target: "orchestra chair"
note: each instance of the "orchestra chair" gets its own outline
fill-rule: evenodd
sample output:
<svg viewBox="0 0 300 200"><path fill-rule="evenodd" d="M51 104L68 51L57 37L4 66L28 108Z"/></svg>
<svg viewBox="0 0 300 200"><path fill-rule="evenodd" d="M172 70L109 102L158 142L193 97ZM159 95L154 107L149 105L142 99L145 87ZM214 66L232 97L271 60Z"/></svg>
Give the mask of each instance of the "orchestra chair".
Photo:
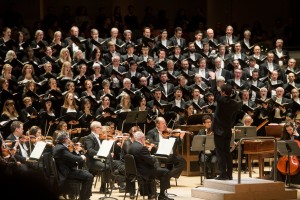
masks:
<svg viewBox="0 0 300 200"><path fill-rule="evenodd" d="M138 187L137 188L136 196L136 200L138 199L139 190L142 188L143 188L149 184L154 187L154 191L156 191L157 190L156 185L156 180L154 179L144 180L142 176L137 172L137 169L135 161L134 156L129 154L127 154L124 156L125 168L125 177L133 182L137 183ZM126 197L128 192L125 190L124 200L125 200ZM144 199L145 194L142 194Z"/></svg>
<svg viewBox="0 0 300 200"><path fill-rule="evenodd" d="M79 199L79 197L81 186L81 182L77 180L71 179L69 179L65 180L64 184L62 186L60 183L58 172L55 160L52 156L52 158L51 167L55 182L54 185L55 183L54 187L60 192L58 193L64 196L67 195L72 198Z"/></svg>

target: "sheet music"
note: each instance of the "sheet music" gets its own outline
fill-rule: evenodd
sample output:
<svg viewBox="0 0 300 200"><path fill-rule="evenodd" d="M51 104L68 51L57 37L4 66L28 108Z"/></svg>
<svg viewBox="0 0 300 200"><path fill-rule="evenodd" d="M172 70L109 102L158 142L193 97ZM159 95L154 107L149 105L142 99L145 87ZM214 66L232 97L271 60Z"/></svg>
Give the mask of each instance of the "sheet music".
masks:
<svg viewBox="0 0 300 200"><path fill-rule="evenodd" d="M36 160L40 159L41 156L46 146L46 142L42 141L38 141L35 146L29 158L32 159Z"/></svg>
<svg viewBox="0 0 300 200"><path fill-rule="evenodd" d="M104 158L108 157L109 154L113 144L114 144L114 140L103 140L101 144L100 148L97 154L98 157L102 157Z"/></svg>
<svg viewBox="0 0 300 200"><path fill-rule="evenodd" d="M160 140L156 154L160 155L164 155L169 156L173 148L174 144L176 140L176 138L170 138L168 139L162 139Z"/></svg>

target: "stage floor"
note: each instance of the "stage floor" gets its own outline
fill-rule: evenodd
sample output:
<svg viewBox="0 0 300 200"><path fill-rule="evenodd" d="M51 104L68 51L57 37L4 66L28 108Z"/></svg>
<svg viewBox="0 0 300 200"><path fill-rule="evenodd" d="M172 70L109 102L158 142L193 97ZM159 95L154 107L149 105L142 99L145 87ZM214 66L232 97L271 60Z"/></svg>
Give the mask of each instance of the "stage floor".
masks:
<svg viewBox="0 0 300 200"><path fill-rule="evenodd" d="M171 187L168 191L168 193L176 194L178 196L172 197L170 195L170 198L174 198L176 200L202 200L198 198L192 198L191 195L191 188L198 187L200 186L200 177L198 176L189 177L185 176L181 176L177 181L177 187L175 184L175 180L171 178ZM91 198L91 200L97 200L105 195L97 193L99 191L100 183L101 182L97 182L97 184L96 188L93 188L93 194ZM119 191L118 190L114 190L112 194L112 197L114 197L118 199L123 199L124 195L124 193L119 193ZM254 172L256 173L252 173L252 177L254 178L258 177L258 168L254 166ZM300 199L300 185L292 185L298 188L298 199ZM234 171L233 178L237 178L237 171ZM248 173L246 174L242 173L242 178L245 177L249 177ZM271 171L269 167L265 167L266 172L267 171ZM139 200L143 199L143 197L139 195ZM125 199L129 199L129 197ZM147 199L147 197L144 198Z"/></svg>

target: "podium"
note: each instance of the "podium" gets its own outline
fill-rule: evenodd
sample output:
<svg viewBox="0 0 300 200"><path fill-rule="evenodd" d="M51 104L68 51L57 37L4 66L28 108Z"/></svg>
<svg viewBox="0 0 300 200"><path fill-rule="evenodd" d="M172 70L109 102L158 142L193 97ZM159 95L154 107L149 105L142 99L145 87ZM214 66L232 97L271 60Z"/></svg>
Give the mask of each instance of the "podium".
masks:
<svg viewBox="0 0 300 200"><path fill-rule="evenodd" d="M280 161L279 160L276 167L278 168L278 165L282 164L285 166L281 166L281 168L285 168L286 174L287 172L286 185L288 185L290 188L291 180L291 168L290 163L292 162L291 160L291 156L300 156L300 142L298 141L278 141L277 144L278 152L283 156L287 156L288 160L284 160L282 161L287 163L280 163Z"/></svg>
<svg viewBox="0 0 300 200"><path fill-rule="evenodd" d="M193 135L189 134L185 134L184 139L184 141L181 148L179 150L178 154L182 156L186 160L187 164L186 169L183 170L182 175L189 176L199 176L200 174L198 162L198 154L199 153L190 151L191 147L191 144L193 139ZM205 129L205 126L203 125L182 125L177 127L175 127L181 129L182 131L193 132L195 136L200 130Z"/></svg>

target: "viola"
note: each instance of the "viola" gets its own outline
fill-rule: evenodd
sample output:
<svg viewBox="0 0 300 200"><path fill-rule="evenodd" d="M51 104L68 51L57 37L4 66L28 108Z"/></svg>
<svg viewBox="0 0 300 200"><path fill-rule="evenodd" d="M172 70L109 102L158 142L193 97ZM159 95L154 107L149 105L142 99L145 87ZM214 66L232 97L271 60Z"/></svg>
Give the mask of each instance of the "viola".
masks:
<svg viewBox="0 0 300 200"><path fill-rule="evenodd" d="M291 175L295 175L299 173L300 169L299 164L300 166L297 156L289 156L291 158L288 158L288 156L282 156L278 161L277 166L278 171L280 171L283 175L287 175L289 173ZM299 148L300 148L300 141L296 140L293 140L298 144ZM289 167L288 169L287 163L289 159Z"/></svg>

